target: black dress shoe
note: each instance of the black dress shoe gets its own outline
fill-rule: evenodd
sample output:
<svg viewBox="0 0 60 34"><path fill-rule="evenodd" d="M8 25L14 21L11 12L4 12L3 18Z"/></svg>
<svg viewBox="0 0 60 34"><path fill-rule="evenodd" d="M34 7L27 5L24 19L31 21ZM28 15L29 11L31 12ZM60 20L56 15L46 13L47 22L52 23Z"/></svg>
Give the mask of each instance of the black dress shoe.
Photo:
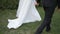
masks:
<svg viewBox="0 0 60 34"><path fill-rule="evenodd" d="M46 30L48 33L51 29L51 27L49 26L48 27L47 25Z"/></svg>

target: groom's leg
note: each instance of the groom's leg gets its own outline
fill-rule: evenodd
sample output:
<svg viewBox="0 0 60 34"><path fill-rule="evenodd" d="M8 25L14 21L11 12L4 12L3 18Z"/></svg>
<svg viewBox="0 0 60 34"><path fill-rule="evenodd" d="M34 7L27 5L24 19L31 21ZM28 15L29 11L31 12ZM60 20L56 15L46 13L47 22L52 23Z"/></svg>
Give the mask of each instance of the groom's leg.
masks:
<svg viewBox="0 0 60 34"><path fill-rule="evenodd" d="M59 10L60 8L60 0L57 0L58 8Z"/></svg>
<svg viewBox="0 0 60 34"><path fill-rule="evenodd" d="M41 34L43 30L46 26L49 27L51 22L52 14L53 16L54 10L56 8L52 7L54 8L50 7L44 7L45 13L45 17L43 22L39 28L37 29L36 34ZM46 25L50 24L49 25L49 26Z"/></svg>
<svg viewBox="0 0 60 34"><path fill-rule="evenodd" d="M49 32L51 28L50 24L51 25L51 20L50 18L48 23L49 23L48 25L47 23L46 30L48 32Z"/></svg>
<svg viewBox="0 0 60 34"><path fill-rule="evenodd" d="M47 28L47 31L50 25L52 16L53 16L54 10L56 6L56 4L54 4L53 0L43 0L42 2L45 13L45 15L43 23L42 22L41 27L40 25L35 34L41 34L45 27ZM48 27L48 25L49 25L49 26Z"/></svg>
<svg viewBox="0 0 60 34"><path fill-rule="evenodd" d="M60 0L57 0L58 11L60 12Z"/></svg>

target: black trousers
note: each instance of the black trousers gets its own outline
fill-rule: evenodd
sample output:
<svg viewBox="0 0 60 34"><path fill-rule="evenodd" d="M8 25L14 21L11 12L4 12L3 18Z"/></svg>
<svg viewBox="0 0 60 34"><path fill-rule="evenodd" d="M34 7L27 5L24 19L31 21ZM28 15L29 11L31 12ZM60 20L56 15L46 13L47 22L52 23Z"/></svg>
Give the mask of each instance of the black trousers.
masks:
<svg viewBox="0 0 60 34"><path fill-rule="evenodd" d="M47 0L45 1L45 0L42 0L43 3L42 4L43 4L44 12L45 12L45 17L44 17L43 23L39 27L37 30L35 34L41 34L45 27L49 27L51 23L51 21L55 8L58 5L58 7L60 7L60 0L57 1L57 0L56 0L57 2L54 3L52 0ZM50 4L51 2L52 4ZM47 1L48 1L48 2ZM46 2L46 3L45 3Z"/></svg>
<svg viewBox="0 0 60 34"><path fill-rule="evenodd" d="M57 4L59 9L60 9L60 0L57 0Z"/></svg>

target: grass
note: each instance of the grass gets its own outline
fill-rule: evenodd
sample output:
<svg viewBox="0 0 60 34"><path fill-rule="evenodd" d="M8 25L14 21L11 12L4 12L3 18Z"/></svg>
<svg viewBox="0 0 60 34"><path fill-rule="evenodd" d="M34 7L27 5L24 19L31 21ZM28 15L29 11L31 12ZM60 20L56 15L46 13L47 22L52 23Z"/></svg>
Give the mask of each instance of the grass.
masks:
<svg viewBox="0 0 60 34"><path fill-rule="evenodd" d="M37 29L42 22L43 21L44 15L44 11L42 7L38 7L37 9L39 12L41 16L42 20L42 21L38 22L39 21L32 23L33 22L25 24L24 24L20 27L17 29L10 29L10 31L7 27L8 21L7 22L8 18L10 19L11 17L11 19L14 18L17 18L15 17L16 13L16 9L14 10L4 9L6 10L0 10L0 34L34 34ZM46 32L44 29L43 34L60 34L60 12L56 9L54 14L52 20L51 26L52 28L50 32Z"/></svg>

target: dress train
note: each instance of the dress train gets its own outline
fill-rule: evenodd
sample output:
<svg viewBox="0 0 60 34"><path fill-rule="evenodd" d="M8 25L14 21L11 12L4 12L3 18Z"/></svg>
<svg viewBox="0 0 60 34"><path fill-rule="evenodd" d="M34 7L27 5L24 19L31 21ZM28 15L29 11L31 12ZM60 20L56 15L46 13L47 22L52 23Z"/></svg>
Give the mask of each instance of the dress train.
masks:
<svg viewBox="0 0 60 34"><path fill-rule="evenodd" d="M10 30L12 28L16 29L22 25L24 23L34 22L37 21L41 21L41 18L36 8L34 2L36 1L34 0L20 0L19 3L19 4L16 16L18 18L14 19L10 20L12 19L8 19L8 23L9 22L7 26Z"/></svg>

